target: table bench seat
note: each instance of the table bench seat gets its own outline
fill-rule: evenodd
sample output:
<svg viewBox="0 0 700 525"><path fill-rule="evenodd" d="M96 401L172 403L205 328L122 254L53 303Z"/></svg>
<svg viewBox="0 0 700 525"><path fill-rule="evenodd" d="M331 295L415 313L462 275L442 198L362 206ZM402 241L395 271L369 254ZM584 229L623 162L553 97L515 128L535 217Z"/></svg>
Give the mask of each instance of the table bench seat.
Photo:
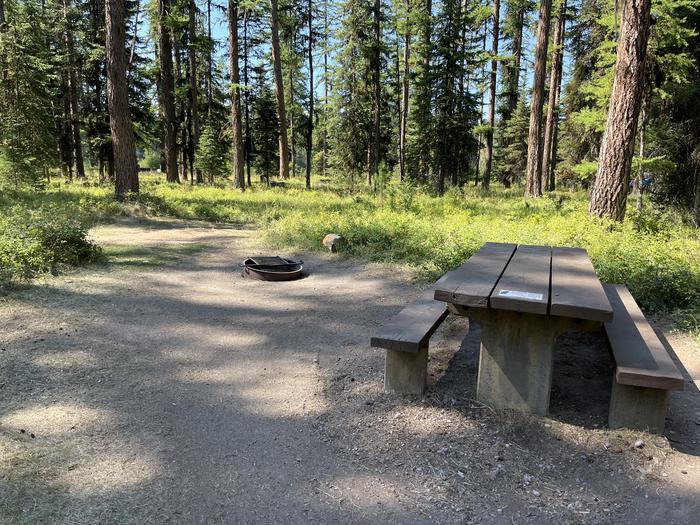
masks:
<svg viewBox="0 0 700 525"><path fill-rule="evenodd" d="M614 319L605 323L605 331L616 366L612 392L609 416L609 428L619 428L623 427L660 432L664 429L669 390L683 390L684 379L668 352L642 313L626 286L619 284L605 284L604 288L614 312Z"/></svg>
<svg viewBox="0 0 700 525"><path fill-rule="evenodd" d="M408 394L422 395L426 384L429 340L449 314L445 304L434 300L435 286L443 281L449 276L449 272L429 288L424 291L418 299L408 305L381 327L370 341L370 346L386 349L384 386L386 391Z"/></svg>

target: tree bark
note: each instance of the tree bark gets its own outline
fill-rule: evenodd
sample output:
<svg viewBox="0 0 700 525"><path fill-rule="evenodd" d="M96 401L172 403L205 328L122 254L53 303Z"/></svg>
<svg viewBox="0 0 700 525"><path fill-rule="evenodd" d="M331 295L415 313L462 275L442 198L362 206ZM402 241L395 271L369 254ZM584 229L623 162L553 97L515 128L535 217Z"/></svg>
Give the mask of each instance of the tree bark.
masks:
<svg viewBox="0 0 700 525"><path fill-rule="evenodd" d="M159 72L160 72L159 93L160 112L163 123L163 144L166 174L166 181L174 183L180 183L177 161L177 137L178 129L174 99L174 83L172 57L172 49L171 32L167 26L166 19L170 14L171 0L158 0L158 12L157 25Z"/></svg>
<svg viewBox="0 0 700 525"><path fill-rule="evenodd" d="M250 112L249 89L249 78L248 57L249 53L248 46L248 26L250 9L246 8L244 13L243 26L244 41L243 42L243 59L244 65L243 69L244 83L244 88L245 137L244 148L247 183L248 187L252 186L251 176L252 146L252 141L250 127Z"/></svg>
<svg viewBox="0 0 700 525"><path fill-rule="evenodd" d="M278 7L278 0L270 0L271 36L271 41L275 88L275 92L277 103L277 110L279 122L279 176L284 179L289 179L289 157L288 146L287 123L285 107L284 92L279 34Z"/></svg>
<svg viewBox="0 0 700 525"><path fill-rule="evenodd" d="M240 79L238 57L239 53L238 36L238 11L239 5L238 0L229 0L228 5L228 16L230 51L229 57L230 65L231 89L231 111L233 142L233 158L234 178L235 186L241 190L245 190L245 179L243 150L241 112Z"/></svg>
<svg viewBox="0 0 700 525"><path fill-rule="evenodd" d="M125 0L106 0L105 8L107 84L107 96L115 169L115 188L117 200L123 201L129 193L139 194L138 166L136 158L135 139L129 109L126 76L125 37Z"/></svg>
<svg viewBox="0 0 700 525"><path fill-rule="evenodd" d="M399 130L399 158L400 180L404 181L406 177L406 143L407 127L409 111L409 83L410 67L411 23L410 19L411 13L411 8L410 0L405 0L406 17L405 21L406 25L404 39L403 62L403 74L401 86L401 100Z"/></svg>
<svg viewBox="0 0 700 525"><path fill-rule="evenodd" d="M548 104L544 136L543 157L541 171L541 183L543 191L553 191L555 187L553 165L554 161L553 154L554 150L553 143L555 136L555 131L558 125L559 104L563 66L563 49L567 0L562 0L556 26L554 30L549 89Z"/></svg>
<svg viewBox="0 0 700 525"><path fill-rule="evenodd" d="M650 23L651 0L626 0L623 7L615 73L606 126L600 152L597 175L591 195L589 211L592 215L619 221L624 220L636 130L644 83L645 64Z"/></svg>
<svg viewBox="0 0 700 525"><path fill-rule="evenodd" d="M189 70L190 84L189 88L191 119L190 126L191 126L189 150L191 176L196 176L197 183L203 183L203 178L201 170L194 168L194 161L201 131L199 113L199 96L196 48L196 12L197 10L195 0L190 0L189 9L189 47L188 51L189 59Z"/></svg>
<svg viewBox="0 0 700 525"><path fill-rule="evenodd" d="M212 38L211 9L211 0L207 0L207 36L208 42L207 65L206 79L207 97L207 117L210 119L213 102L213 53L214 47Z"/></svg>
<svg viewBox="0 0 700 525"><path fill-rule="evenodd" d="M422 68L421 77L419 83L419 92L416 98L417 103L415 115L419 118L423 129L419 128L420 134L429 133L428 129L431 112L432 91L431 80L432 30L432 11L433 9L432 0L425 0L424 25L422 39ZM419 146L419 177L426 183L430 175L431 166L430 157L430 142L427 136L418 136Z"/></svg>
<svg viewBox="0 0 700 525"><path fill-rule="evenodd" d="M478 186L480 179L480 168L482 144L482 133L480 132L477 138L477 152L475 166L475 177L474 186ZM479 110L479 122L481 128L483 125L483 111L485 104L485 89L481 91ZM482 51L485 55L486 50L487 36L487 21L484 21L484 33L482 39ZM481 78L485 78L486 64L484 61L481 70Z"/></svg>
<svg viewBox="0 0 700 525"><path fill-rule="evenodd" d="M493 155L493 139L495 123L496 90L497 84L497 61L499 42L500 16L500 0L494 0L493 13L492 52L489 93L489 115L488 113L489 128L486 133L485 165L482 180L482 185L484 189L488 189L490 185L490 179L492 167Z"/></svg>
<svg viewBox="0 0 700 525"><path fill-rule="evenodd" d="M75 40L72 28L72 21L69 15L70 4L68 0L64 0L63 7L64 12L65 32L64 36L66 49L68 60L68 91L70 107L70 124L72 136L72 141L73 155L75 162L76 178L85 178L82 144L80 129L79 86L77 78L77 61L75 55Z"/></svg>
<svg viewBox="0 0 700 525"><path fill-rule="evenodd" d="M373 92L374 114L373 137L373 144L371 158L370 171L368 175L368 183L372 186L372 176L376 179L379 173L379 161L381 145L381 42L381 0L375 0L373 12L373 32L374 42L372 71L373 77Z"/></svg>
<svg viewBox="0 0 700 525"><path fill-rule="evenodd" d="M541 0L539 14L533 80L533 85L528 140L526 196L533 197L538 197L542 195L541 177L540 177L543 153L542 134L542 114L543 110L548 41L552 0Z"/></svg>
<svg viewBox="0 0 700 525"><path fill-rule="evenodd" d="M329 98L328 65L329 28L328 17L329 1L325 0L324 3L324 108L323 145L323 160L322 173L324 178L327 177L328 155L328 102Z"/></svg>
<svg viewBox="0 0 700 525"><path fill-rule="evenodd" d="M312 152L313 142L314 116L314 75L313 52L313 4L312 0L308 0L308 47L307 51L308 55L309 83L309 113L307 133L306 162L306 189L310 191L311 185Z"/></svg>

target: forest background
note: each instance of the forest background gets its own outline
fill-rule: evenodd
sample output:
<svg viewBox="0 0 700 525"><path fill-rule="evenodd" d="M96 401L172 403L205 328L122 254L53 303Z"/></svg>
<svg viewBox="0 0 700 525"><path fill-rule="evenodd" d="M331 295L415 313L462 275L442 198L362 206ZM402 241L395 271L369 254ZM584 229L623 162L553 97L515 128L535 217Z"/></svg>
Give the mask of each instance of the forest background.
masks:
<svg viewBox="0 0 700 525"><path fill-rule="evenodd" d="M698 331L700 303L700 193L699 14L693 0L624 1L432 0L312 0L230 1L225 5L209 0L0 0L0 274L5 284L105 257L86 235L91 224L120 214L147 213L260 225L272 244L312 249L331 230L345 236L347 253L378 260L411 264L421 276L432 277L460 263L487 240L586 247L603 281L625 282L648 311L668 311L685 326ZM611 99L626 36L644 37L632 80L622 100L631 101L632 125L606 136L626 139L630 149L605 147L606 127L624 122Z"/></svg>

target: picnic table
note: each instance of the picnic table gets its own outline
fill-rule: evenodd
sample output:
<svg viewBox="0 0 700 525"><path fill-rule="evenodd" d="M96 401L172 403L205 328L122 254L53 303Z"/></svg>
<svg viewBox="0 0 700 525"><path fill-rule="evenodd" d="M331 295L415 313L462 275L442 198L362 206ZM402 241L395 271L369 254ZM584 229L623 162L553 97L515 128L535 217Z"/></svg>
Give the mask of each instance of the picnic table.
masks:
<svg viewBox="0 0 700 525"><path fill-rule="evenodd" d="M613 310L603 287L585 250L577 248L561 248L495 243L487 243L472 257L435 287L434 299L447 303L451 313L472 317L481 324L482 338L477 383L477 399L491 407L515 409L542 415L548 412L551 387L555 341L560 334L575 330L595 330L613 319Z"/></svg>
<svg viewBox="0 0 700 525"><path fill-rule="evenodd" d="M541 415L547 414L552 380L554 350L557 337L566 332L604 329L615 368L608 419L610 428L626 427L661 432L665 424L669 392L683 389L684 379L671 354L646 319L625 284L601 284L585 249L493 243L487 243L460 267L448 272L416 299L382 325L370 340L371 346L386 349L384 387L386 391L404 394L422 394L427 381L429 340L450 313L469 317L481 324L481 343L477 381L477 399L490 407L513 409Z"/></svg>

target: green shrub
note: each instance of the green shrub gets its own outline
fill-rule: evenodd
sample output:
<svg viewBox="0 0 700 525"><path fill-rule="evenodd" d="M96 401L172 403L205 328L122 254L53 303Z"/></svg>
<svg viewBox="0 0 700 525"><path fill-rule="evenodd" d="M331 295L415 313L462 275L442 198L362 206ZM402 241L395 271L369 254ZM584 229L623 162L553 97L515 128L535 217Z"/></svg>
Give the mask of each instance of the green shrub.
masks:
<svg viewBox="0 0 700 525"><path fill-rule="evenodd" d="M88 238L89 214L79 208L74 212L67 206L49 202L40 202L35 196L27 201L16 200L10 205L7 198L0 201L0 283L18 279L23 279L50 272L56 274L62 265L77 266L96 259L100 254L100 249Z"/></svg>

